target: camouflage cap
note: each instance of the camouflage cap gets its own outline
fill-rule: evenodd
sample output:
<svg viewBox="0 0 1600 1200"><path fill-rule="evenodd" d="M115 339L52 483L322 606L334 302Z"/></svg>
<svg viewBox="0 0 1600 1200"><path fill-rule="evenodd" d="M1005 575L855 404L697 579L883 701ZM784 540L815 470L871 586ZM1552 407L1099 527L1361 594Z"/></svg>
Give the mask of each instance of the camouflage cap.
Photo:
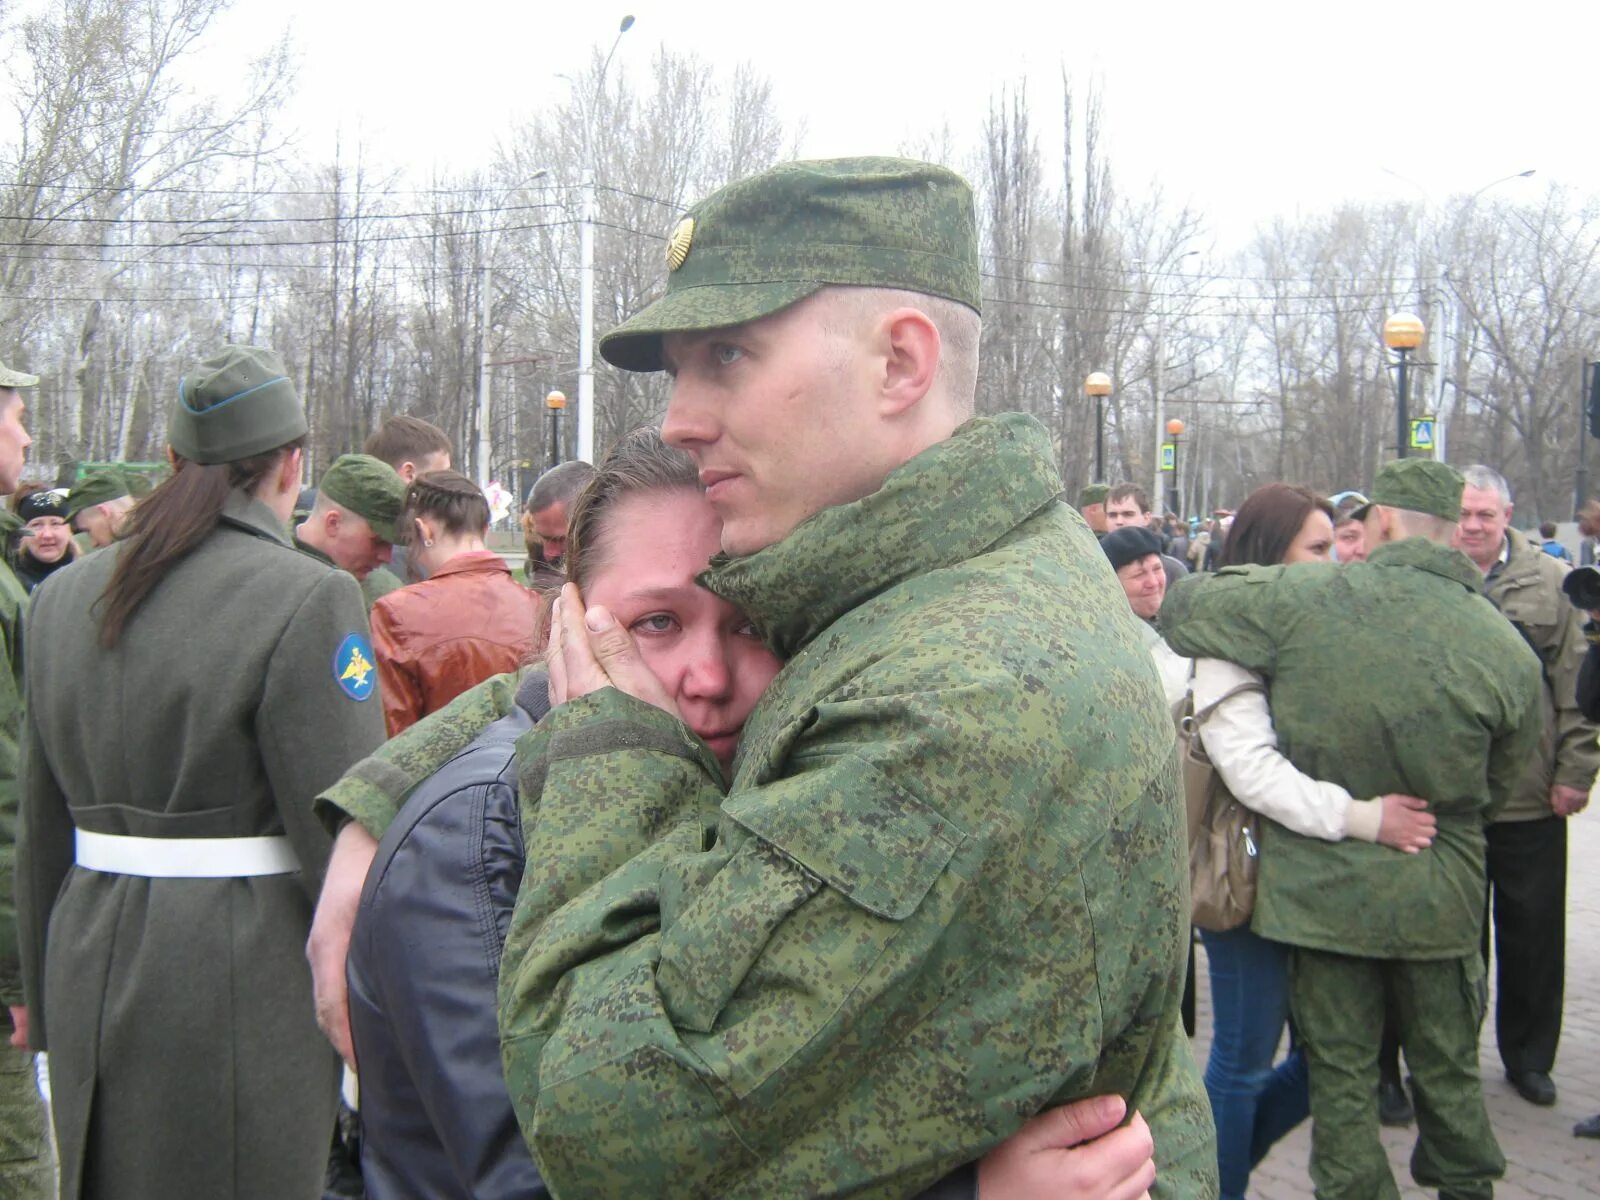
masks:
<svg viewBox="0 0 1600 1200"><path fill-rule="evenodd" d="M1351 513L1352 519L1363 520L1373 504L1421 513L1453 521L1459 519L1464 480L1461 474L1447 464L1424 458L1406 458L1389 462L1379 469L1368 495L1368 502Z"/></svg>
<svg viewBox="0 0 1600 1200"><path fill-rule="evenodd" d="M1102 483L1092 483L1084 487L1080 492L1078 500L1078 507L1082 508L1105 503L1109 495L1109 486Z"/></svg>
<svg viewBox="0 0 1600 1200"><path fill-rule="evenodd" d="M945 298L980 310L980 281L974 201L967 181L944 167L912 160L866 157L788 163L729 185L701 201L678 222L667 239L668 274L665 294L601 338L600 353L612 364L631 371L661 370L661 335L724 328L771 315L832 284L902 289Z"/></svg>
<svg viewBox="0 0 1600 1200"><path fill-rule="evenodd" d="M404 498L405 484L396 471L382 460L363 454L348 454L340 457L329 467L318 485L319 493L330 501L365 519L379 538L392 544L396 541L396 525Z"/></svg>
<svg viewBox="0 0 1600 1200"><path fill-rule="evenodd" d="M39 376L14 370L0 361L0 388L9 389L15 389L36 386L39 382Z"/></svg>
<svg viewBox="0 0 1600 1200"><path fill-rule="evenodd" d="M66 515L69 520L85 509L131 495L130 490L122 473L115 470L102 470L86 476L69 490L66 503Z"/></svg>
<svg viewBox="0 0 1600 1200"><path fill-rule="evenodd" d="M180 382L178 402L169 419L168 441L175 453L192 462L207 465L231 462L282 447L309 432L304 410L276 352L265 348L229 345L201 363Z"/></svg>

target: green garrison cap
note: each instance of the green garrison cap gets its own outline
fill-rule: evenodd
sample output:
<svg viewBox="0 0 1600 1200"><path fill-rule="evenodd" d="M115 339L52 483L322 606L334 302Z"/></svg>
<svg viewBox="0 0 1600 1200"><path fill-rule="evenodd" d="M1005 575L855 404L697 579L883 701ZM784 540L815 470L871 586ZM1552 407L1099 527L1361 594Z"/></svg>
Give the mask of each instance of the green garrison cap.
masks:
<svg viewBox="0 0 1600 1200"><path fill-rule="evenodd" d="M169 419L168 442L176 453L190 461L205 465L232 462L284 446L309 432L304 410L276 352L265 348L230 345L201 363L180 382L178 401Z"/></svg>
<svg viewBox="0 0 1600 1200"><path fill-rule="evenodd" d="M1363 519L1373 504L1422 513L1453 521L1459 519L1464 482L1462 475L1447 464L1424 458L1407 458L1389 462L1379 469L1366 504L1351 514L1354 519Z"/></svg>
<svg viewBox="0 0 1600 1200"><path fill-rule="evenodd" d="M980 310L980 281L974 201L967 181L944 167L904 159L868 157L788 163L732 184L705 198L677 223L666 241L668 275L665 294L604 336L600 352L612 364L631 371L661 370L661 335L724 328L771 315L832 284L901 289L942 297Z"/></svg>
<svg viewBox="0 0 1600 1200"><path fill-rule="evenodd" d="M1092 483L1084 487L1079 494L1078 505L1081 508L1105 503L1109 494L1109 486L1102 483Z"/></svg>
<svg viewBox="0 0 1600 1200"><path fill-rule="evenodd" d="M15 389L36 386L39 382L39 376L14 370L0 361L0 388Z"/></svg>
<svg viewBox="0 0 1600 1200"><path fill-rule="evenodd" d="M65 515L69 520L85 509L130 495L130 488L121 472L113 470L104 470L87 475L69 490Z"/></svg>
<svg viewBox="0 0 1600 1200"><path fill-rule="evenodd" d="M365 519L379 538L392 544L396 541L396 524L404 500L405 484L393 468L377 458L362 454L351 454L339 457L328 469L319 483L319 493L337 505Z"/></svg>

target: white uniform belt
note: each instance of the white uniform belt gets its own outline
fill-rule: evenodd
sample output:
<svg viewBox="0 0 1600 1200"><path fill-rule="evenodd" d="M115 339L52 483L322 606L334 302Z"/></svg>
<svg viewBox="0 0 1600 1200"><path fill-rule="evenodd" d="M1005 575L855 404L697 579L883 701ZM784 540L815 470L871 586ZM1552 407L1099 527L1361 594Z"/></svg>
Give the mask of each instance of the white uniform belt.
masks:
<svg viewBox="0 0 1600 1200"><path fill-rule="evenodd" d="M299 870L299 863L287 836L208 838L156 838L101 834L79 829L75 831L76 865L99 872L156 878L233 878L289 874Z"/></svg>

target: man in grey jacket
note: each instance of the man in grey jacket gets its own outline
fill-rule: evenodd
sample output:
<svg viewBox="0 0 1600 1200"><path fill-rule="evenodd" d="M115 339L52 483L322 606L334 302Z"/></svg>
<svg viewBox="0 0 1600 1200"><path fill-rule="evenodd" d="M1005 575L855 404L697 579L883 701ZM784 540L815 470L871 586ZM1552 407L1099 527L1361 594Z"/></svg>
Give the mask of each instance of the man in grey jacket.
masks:
<svg viewBox="0 0 1600 1200"><path fill-rule="evenodd" d="M1503 477L1484 465L1466 468L1457 544L1483 573L1486 594L1538 654L1543 668L1539 749L1529 762L1512 799L1487 827L1487 861L1497 973L1496 1032L1507 1079L1523 1098L1541 1107L1555 1104L1557 1090L1551 1078L1562 1019L1564 979L1567 819L1583 809L1600 764L1596 725L1584 717L1577 704L1576 682L1587 647L1583 632L1584 615L1565 600L1561 584L1570 567L1540 550L1536 542L1509 527L1513 508L1511 492ZM1491 935L1486 921L1485 955Z"/></svg>

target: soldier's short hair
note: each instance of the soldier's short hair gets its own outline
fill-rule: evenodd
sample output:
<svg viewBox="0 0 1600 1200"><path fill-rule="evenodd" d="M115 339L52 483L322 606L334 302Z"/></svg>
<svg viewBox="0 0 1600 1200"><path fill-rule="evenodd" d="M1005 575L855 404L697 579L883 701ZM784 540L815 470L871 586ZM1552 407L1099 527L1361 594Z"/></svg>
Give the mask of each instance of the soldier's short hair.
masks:
<svg viewBox="0 0 1600 1200"><path fill-rule="evenodd" d="M863 323L895 308L912 308L924 313L940 332L940 356L937 377L944 390L960 412L969 415L975 406L981 325L980 315L967 305L938 296L901 289L841 285L825 288L820 295L820 317L823 328L831 334L852 333Z"/></svg>
<svg viewBox="0 0 1600 1200"><path fill-rule="evenodd" d="M590 464L577 459L549 468L536 481L529 492L525 507L529 513L538 513L558 503L570 504L595 476L597 470Z"/></svg>
<svg viewBox="0 0 1600 1200"><path fill-rule="evenodd" d="M1489 467L1481 464L1474 464L1462 470L1465 486L1483 490L1495 491L1504 506L1510 506L1513 500L1512 493L1509 485L1503 476Z"/></svg>
<svg viewBox="0 0 1600 1200"><path fill-rule="evenodd" d="M363 453L381 460L397 470L406 462L418 463L434 454L452 455L452 447L449 439L440 428L427 421L408 415L398 415L386 419L367 439L363 447Z"/></svg>
<svg viewBox="0 0 1600 1200"><path fill-rule="evenodd" d="M1131 497L1141 513L1148 513L1152 510L1146 491L1137 485L1129 482L1122 482L1112 486L1108 494L1107 500L1108 504L1127 499Z"/></svg>

